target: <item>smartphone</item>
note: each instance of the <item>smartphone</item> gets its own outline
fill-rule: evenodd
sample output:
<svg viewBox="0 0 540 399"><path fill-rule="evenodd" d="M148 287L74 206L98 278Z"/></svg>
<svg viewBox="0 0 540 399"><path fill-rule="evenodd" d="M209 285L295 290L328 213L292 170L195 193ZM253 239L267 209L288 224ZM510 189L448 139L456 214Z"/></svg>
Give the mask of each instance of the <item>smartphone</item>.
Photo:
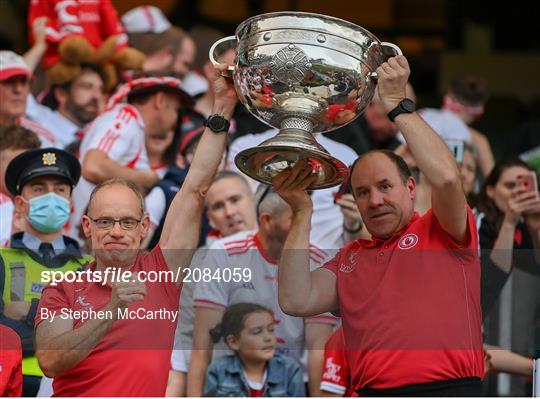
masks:
<svg viewBox="0 0 540 399"><path fill-rule="evenodd" d="M534 191L536 195L536 199L537 198L539 197L538 188L538 184L537 177L536 173L531 171L529 173L517 176L518 184L519 187L521 187L526 190Z"/></svg>
<svg viewBox="0 0 540 399"><path fill-rule="evenodd" d="M464 142L460 140L446 140L446 142L450 149L454 155L455 159L458 164L462 162L463 158L464 146Z"/></svg>

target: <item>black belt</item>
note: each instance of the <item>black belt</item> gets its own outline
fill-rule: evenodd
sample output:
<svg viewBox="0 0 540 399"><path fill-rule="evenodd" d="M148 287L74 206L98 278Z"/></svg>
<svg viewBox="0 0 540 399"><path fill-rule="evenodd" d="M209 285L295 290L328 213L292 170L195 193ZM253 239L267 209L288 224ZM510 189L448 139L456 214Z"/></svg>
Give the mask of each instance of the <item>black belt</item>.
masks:
<svg viewBox="0 0 540 399"><path fill-rule="evenodd" d="M482 396L482 380L478 377L467 377L458 379L438 381L418 384L407 385L402 387L383 389L363 388L357 391L359 396L372 397L405 396L403 397L414 396L424 397L429 396L434 397L438 396L455 397L469 397Z"/></svg>

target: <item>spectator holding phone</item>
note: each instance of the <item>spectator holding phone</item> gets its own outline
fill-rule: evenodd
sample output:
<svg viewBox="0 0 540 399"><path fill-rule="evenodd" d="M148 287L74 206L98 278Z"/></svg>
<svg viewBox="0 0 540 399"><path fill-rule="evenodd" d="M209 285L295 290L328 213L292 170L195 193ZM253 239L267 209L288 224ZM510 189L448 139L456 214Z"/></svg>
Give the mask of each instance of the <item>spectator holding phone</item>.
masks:
<svg viewBox="0 0 540 399"><path fill-rule="evenodd" d="M477 223L478 227L482 264L482 307L484 315L491 309L503 288L514 266L533 274L540 275L540 202L535 174L528 165L517 159L510 159L497 163L485 182L479 196Z"/></svg>

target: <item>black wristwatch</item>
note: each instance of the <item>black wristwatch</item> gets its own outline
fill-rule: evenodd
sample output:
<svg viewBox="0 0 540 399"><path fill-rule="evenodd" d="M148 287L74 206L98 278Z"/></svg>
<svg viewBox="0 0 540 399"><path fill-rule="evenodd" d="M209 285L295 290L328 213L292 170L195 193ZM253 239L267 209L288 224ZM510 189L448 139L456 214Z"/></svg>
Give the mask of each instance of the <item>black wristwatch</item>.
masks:
<svg viewBox="0 0 540 399"><path fill-rule="evenodd" d="M230 122L223 116L218 114L214 114L209 116L207 120L205 121L204 125L210 128L214 133L227 132L229 132L228 131L230 127Z"/></svg>
<svg viewBox="0 0 540 399"><path fill-rule="evenodd" d="M416 110L416 106L415 102L410 99L406 98L402 100L401 100L397 107L396 107L390 111L387 115L389 119L390 119L393 123L395 118L399 115L403 113L412 113Z"/></svg>

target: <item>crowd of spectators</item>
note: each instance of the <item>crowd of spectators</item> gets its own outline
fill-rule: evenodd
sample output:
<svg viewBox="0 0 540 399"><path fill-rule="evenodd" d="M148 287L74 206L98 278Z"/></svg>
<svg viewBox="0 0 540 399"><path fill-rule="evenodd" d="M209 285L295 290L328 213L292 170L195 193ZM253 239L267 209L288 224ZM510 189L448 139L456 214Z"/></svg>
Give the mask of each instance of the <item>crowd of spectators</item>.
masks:
<svg viewBox="0 0 540 399"><path fill-rule="evenodd" d="M259 183L240 173L234 163L236 154L275 135L276 131L255 118L235 99L228 98L233 89L206 57L210 46L222 34L211 29L196 29L191 33L173 25L156 6L140 6L121 16L121 33L127 35L127 44L146 56L139 70L118 70L119 83L111 87L110 76L100 63L84 62L67 82L41 82L45 90L31 92L31 83L47 51L58 44L51 37L51 21L42 16L31 22L32 47L21 56L6 48L0 51L0 326L0 392L2 396L101 395L202 396L356 396L353 376L362 360L361 346L346 345L348 322L332 309L310 312L283 311L278 276L289 233L294 230L295 201L284 197L278 188ZM536 182L540 133L530 121L527 136L511 158L497 159L490 148L489 131L481 132L470 126L482 115L490 97L488 82L478 76L461 76L448 87L440 108L422 108L418 113L452 150L475 227L469 226L480 254L480 300L483 322L487 323L514 268L540 277L540 202ZM135 360L137 352L104 355L130 325L114 319L109 326L87 323L48 327L42 317L44 302L57 310L63 301L84 310L90 297L96 298L95 308L112 306L96 288L45 288L40 272L49 270L72 271L90 269L112 257L120 266L131 255L110 255L123 248L107 247L106 231L141 249L133 270L188 268L182 287L139 282L111 289L117 310L143 299L148 306L151 293L167 304L167 309L180 310L175 330L158 323L127 334L125 350L148 349L162 352L147 361ZM410 145L410 133L388 118L383 99L377 93L363 115L344 127L315 138L332 155L351 167L363 155L375 149L393 169L392 153L402 157L415 180L414 210L422 217L431 216L432 201L440 189L418 152L418 143ZM325 267L341 247L379 240L366 226L356 202L359 194L346 185L310 192L313 205L308 242L310 271ZM534 346L520 354L496 347L497 342L484 342L483 354L487 372L505 371L531 378ZM232 124L224 143L206 140L206 119L216 112L216 105L224 106ZM107 383L102 373L114 374L114 365L133 362L138 368L154 368L147 379L127 388L129 366L115 382ZM514 293L528 297L530 307L523 309L533 332L540 309L540 289L533 293ZM225 270L249 270L249 279L227 280ZM221 64L234 64L235 50L229 49L218 55ZM61 360L53 359L50 348L62 351ZM139 334L146 335L145 342L131 345ZM407 98L416 98L411 86L407 85ZM355 166L368 167L369 156ZM97 361L109 365L98 371ZM196 276L212 275L208 282ZM155 342L170 342L165 348ZM61 21L53 21L61 32Z"/></svg>

